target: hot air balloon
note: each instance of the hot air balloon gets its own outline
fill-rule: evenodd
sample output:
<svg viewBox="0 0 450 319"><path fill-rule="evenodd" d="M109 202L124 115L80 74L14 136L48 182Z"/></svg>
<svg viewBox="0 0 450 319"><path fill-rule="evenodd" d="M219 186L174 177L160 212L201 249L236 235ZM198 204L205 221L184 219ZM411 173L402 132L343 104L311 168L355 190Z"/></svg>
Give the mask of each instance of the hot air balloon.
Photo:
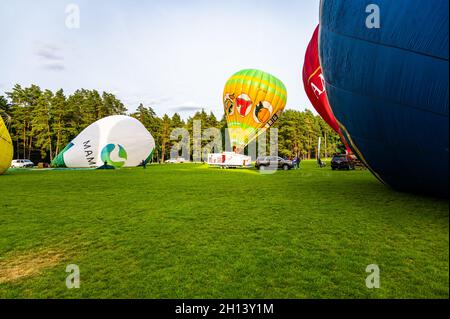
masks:
<svg viewBox="0 0 450 319"><path fill-rule="evenodd" d="M325 89L324 81L319 59L318 36L319 26L317 26L314 32L306 51L302 74L303 82L305 91L310 101L316 110L327 124L339 135L346 148L347 153L352 153L350 148L342 133L340 128L330 107Z"/></svg>
<svg viewBox="0 0 450 319"><path fill-rule="evenodd" d="M1 116L0 117L0 175L6 172L6 170L10 167L13 156L13 147L10 135L9 134L6 126Z"/></svg>
<svg viewBox="0 0 450 319"><path fill-rule="evenodd" d="M273 125L280 116L286 104L287 98L287 93L284 84L276 77L268 73L259 70L251 69L245 69L234 74L226 83L223 94L223 99L224 109L230 136L230 142L233 150L240 151L260 134Z"/></svg>
<svg viewBox="0 0 450 319"><path fill-rule="evenodd" d="M102 119L92 124L85 129L57 155L52 162L52 166L57 167L91 168L95 167L99 167L106 163L117 168L124 167L135 167L142 163L142 161L148 162L151 158L155 146L155 142L152 136L144 126L136 119L128 116L118 115L114 115Z"/></svg>
<svg viewBox="0 0 450 319"><path fill-rule="evenodd" d="M449 91L448 0L423 1L419 0L399 1L383 0L359 1L337 0L324 0L321 7L319 41L320 57L328 99L340 126L355 151L379 179L399 190L437 195L448 196L449 131L448 126Z"/></svg>

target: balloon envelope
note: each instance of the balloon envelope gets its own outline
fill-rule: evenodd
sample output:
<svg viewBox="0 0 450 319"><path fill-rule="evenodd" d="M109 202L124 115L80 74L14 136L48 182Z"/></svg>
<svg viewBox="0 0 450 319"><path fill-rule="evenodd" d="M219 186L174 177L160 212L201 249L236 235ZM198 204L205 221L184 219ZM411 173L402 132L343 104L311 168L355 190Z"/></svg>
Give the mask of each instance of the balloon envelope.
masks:
<svg viewBox="0 0 450 319"><path fill-rule="evenodd" d="M226 83L223 94L224 109L229 131L231 146L236 149L241 150L259 135L274 124L281 114L286 104L287 98L287 93L284 84L276 77L268 73L259 70L251 69L245 69L234 74Z"/></svg>
<svg viewBox="0 0 450 319"><path fill-rule="evenodd" d="M6 126L3 120L0 115L0 175L6 172L6 170L10 167L13 156L13 147L10 135L9 134Z"/></svg>
<svg viewBox="0 0 450 319"><path fill-rule="evenodd" d="M143 160L147 162L150 160L155 144L153 137L143 125L136 119L128 116L116 115L104 118L92 124L85 129L70 143L65 148L52 162L52 166L57 167L76 167L85 168L102 166L105 162L115 167L135 167L142 163Z"/></svg>
<svg viewBox="0 0 450 319"><path fill-rule="evenodd" d="M329 102L342 129L352 143L352 148L357 151L379 179L400 190L448 196L448 149L449 145L448 116L449 96L448 67L448 0L423 1L419 0L400 1L384 0L372 0L372 13L365 13L366 1L323 0L320 19L320 57ZM376 21L377 7L380 11L381 28L371 28Z"/></svg>
<svg viewBox="0 0 450 319"><path fill-rule="evenodd" d="M310 101L316 110L327 124L339 135L346 148L348 153L351 153L350 148L342 133L327 99L327 94L325 88L324 81L319 59L318 36L319 26L317 26L314 32L306 51L302 74L303 82L305 91Z"/></svg>
<svg viewBox="0 0 450 319"><path fill-rule="evenodd" d="M324 120L335 132L340 133L340 129L327 100L327 97L323 80L323 77L319 59L318 46L318 33L319 27L317 27L314 32L306 51L302 75L305 91L309 99L318 113L319 113Z"/></svg>

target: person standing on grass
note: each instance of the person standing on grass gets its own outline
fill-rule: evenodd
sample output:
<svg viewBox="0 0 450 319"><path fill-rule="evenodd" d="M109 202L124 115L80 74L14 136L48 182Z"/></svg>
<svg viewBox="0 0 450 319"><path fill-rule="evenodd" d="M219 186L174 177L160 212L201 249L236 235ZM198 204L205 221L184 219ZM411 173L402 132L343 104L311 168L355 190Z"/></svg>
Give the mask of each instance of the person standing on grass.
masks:
<svg viewBox="0 0 450 319"><path fill-rule="evenodd" d="M297 156L296 156L293 161L293 163L295 167L295 169L299 169L300 167L300 158Z"/></svg>

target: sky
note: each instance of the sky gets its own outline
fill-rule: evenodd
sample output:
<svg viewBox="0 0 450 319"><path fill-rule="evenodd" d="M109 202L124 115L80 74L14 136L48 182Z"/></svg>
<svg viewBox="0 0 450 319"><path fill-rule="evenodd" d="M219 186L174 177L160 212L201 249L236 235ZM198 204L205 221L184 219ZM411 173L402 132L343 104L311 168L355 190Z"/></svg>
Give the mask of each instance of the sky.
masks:
<svg viewBox="0 0 450 319"><path fill-rule="evenodd" d="M67 95L80 88L95 89L113 93L123 102L130 112L135 110L139 103L153 107L158 115L178 113L185 118L202 109L219 117L223 115L222 96L224 84L233 73L246 68L256 68L271 73L284 82L288 93L287 108L302 110L306 108L313 110L303 89L301 74L305 50L319 19L319 0L221 0L155 0L151 1L133 0L39 0L0 1L0 96L10 90L17 83L25 87L35 83L44 89L56 90L62 87ZM74 7L79 9L79 25L76 24Z"/></svg>

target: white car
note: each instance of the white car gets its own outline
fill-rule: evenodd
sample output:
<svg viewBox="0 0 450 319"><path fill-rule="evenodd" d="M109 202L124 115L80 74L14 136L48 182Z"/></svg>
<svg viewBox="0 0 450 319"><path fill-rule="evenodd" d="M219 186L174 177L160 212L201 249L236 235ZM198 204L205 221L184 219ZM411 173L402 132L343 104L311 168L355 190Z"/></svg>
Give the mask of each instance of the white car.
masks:
<svg viewBox="0 0 450 319"><path fill-rule="evenodd" d="M165 163L184 163L187 161L184 158L180 157L179 157L175 159L172 158L165 161Z"/></svg>
<svg viewBox="0 0 450 319"><path fill-rule="evenodd" d="M11 168L25 168L34 167L34 163L28 159L16 159L11 162Z"/></svg>

